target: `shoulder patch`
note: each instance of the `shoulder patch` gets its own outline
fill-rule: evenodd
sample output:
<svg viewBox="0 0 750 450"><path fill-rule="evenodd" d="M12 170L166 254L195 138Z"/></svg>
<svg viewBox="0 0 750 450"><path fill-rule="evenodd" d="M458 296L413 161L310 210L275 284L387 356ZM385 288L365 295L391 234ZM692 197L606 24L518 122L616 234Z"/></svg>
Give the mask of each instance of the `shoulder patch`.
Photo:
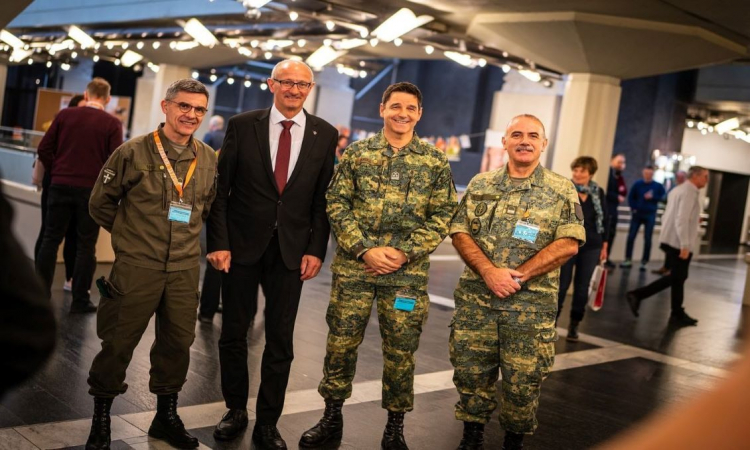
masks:
<svg viewBox="0 0 750 450"><path fill-rule="evenodd" d="M109 168L104 168L102 171L102 175L101 179L103 184L107 184L112 181L115 177L117 173L113 170Z"/></svg>
<svg viewBox="0 0 750 450"><path fill-rule="evenodd" d="M577 219L582 221L584 218L583 211L581 206L580 203L575 203L575 214L577 218Z"/></svg>

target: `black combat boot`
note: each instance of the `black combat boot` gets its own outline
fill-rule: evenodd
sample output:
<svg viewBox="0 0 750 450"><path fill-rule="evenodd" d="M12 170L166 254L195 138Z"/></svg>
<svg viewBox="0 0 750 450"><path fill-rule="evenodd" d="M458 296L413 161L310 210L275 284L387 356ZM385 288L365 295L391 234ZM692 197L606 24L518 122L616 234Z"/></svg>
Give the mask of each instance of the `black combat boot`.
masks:
<svg viewBox="0 0 750 450"><path fill-rule="evenodd" d="M110 424L111 426L110 409L114 398L94 397L94 412L91 430L85 446L85 450L106 450L110 449L111 441L111 435Z"/></svg>
<svg viewBox="0 0 750 450"><path fill-rule="evenodd" d="M576 342L578 342L579 338L578 331L578 327L580 323L580 321L571 319L569 326L568 331L566 338L567 341Z"/></svg>
<svg viewBox="0 0 750 450"><path fill-rule="evenodd" d="M404 412L396 412L388 411L388 421L385 428L381 442L381 450L409 450L403 435L404 421Z"/></svg>
<svg viewBox="0 0 750 450"><path fill-rule="evenodd" d="M462 439L457 450L483 450L484 430L484 424L473 422L464 422L464 430Z"/></svg>
<svg viewBox="0 0 750 450"><path fill-rule="evenodd" d="M323 416L315 426L303 433L299 443L299 447L312 448L319 447L325 443L334 440L340 440L343 432L343 422L342 409L344 402L343 400L327 400Z"/></svg>
<svg viewBox="0 0 750 450"><path fill-rule="evenodd" d="M511 432L506 431L504 440L502 450L523 450L523 444L524 434L519 434Z"/></svg>
<svg viewBox="0 0 750 450"><path fill-rule="evenodd" d="M199 447L199 440L187 432L177 412L177 401L178 397L177 393L165 395L157 395L157 411L148 432L148 435L158 439L164 440L174 447L185 449L191 449Z"/></svg>

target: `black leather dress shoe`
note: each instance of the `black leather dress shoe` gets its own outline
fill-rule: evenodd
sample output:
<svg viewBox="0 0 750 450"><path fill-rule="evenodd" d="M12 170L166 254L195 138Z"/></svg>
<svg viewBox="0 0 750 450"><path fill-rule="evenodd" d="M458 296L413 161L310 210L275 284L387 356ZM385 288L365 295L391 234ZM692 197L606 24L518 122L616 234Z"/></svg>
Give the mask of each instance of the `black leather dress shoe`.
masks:
<svg viewBox="0 0 750 450"><path fill-rule="evenodd" d="M221 421L216 425L213 435L216 440L223 441L228 441L233 440L239 436L246 428L248 424L248 414L246 409L230 409L223 417Z"/></svg>
<svg viewBox="0 0 750 450"><path fill-rule="evenodd" d="M252 434L252 440L258 450L286 450L287 446L275 425L260 425L256 424Z"/></svg>

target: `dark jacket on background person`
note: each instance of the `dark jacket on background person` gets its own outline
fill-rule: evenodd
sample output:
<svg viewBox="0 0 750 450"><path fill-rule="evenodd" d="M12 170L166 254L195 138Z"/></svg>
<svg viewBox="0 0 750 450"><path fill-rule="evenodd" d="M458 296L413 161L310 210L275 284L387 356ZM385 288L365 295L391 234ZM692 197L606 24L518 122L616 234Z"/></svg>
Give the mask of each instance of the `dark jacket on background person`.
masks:
<svg viewBox="0 0 750 450"><path fill-rule="evenodd" d="M638 212L638 213L645 214L655 213L657 211L658 203L664 199L665 195L665 190L662 184L652 180L649 184L642 180L637 180L631 187L628 197L628 203L631 209ZM651 199L645 199L644 195L651 190L653 195Z"/></svg>
<svg viewBox="0 0 750 450"><path fill-rule="evenodd" d="M42 366L54 349L56 337L56 324L50 301L45 294L32 266L12 232L11 226L13 217L12 208L0 189L0 398L10 388L22 382L28 378Z"/></svg>
<svg viewBox="0 0 750 450"><path fill-rule="evenodd" d="M212 201L215 196L216 156L212 149L198 140L191 138L186 149L179 155L162 131L160 125L160 140L179 180L184 179L192 160L197 156L198 160L194 175L184 191L183 200L193 206L189 225L179 224L167 220L170 202L178 200L178 195L165 170L152 133L129 140L114 152L106 163L91 195L89 211L93 219L101 226L112 234L112 246L117 259L135 266L171 272L198 267L201 251L198 237ZM161 216L164 220L154 220L152 216Z"/></svg>
<svg viewBox="0 0 750 450"><path fill-rule="evenodd" d="M123 143L122 125L118 119L106 112L93 107L65 108L59 112L38 146L38 155L44 166L51 174L51 184L90 188L94 186L102 166L115 149Z"/></svg>

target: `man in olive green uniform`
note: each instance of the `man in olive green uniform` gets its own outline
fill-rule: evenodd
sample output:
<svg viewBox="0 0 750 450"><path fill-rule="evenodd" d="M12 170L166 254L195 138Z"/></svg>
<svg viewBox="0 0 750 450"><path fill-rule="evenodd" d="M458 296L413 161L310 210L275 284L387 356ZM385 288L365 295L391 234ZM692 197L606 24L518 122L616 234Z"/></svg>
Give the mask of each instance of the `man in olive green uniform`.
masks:
<svg viewBox="0 0 750 450"><path fill-rule="evenodd" d="M327 320L329 328L323 378L318 389L326 401L326 410L320 422L301 437L300 446L316 447L331 439L340 437L342 432L341 405L351 395L358 350L370 317L373 300L377 303L384 358L382 406L388 410L388 421L381 446L387 449L407 448L402 434L404 413L413 410L414 355L429 308L427 289L429 256L445 238L456 204L456 193L447 159L441 151L417 137L414 128L422 113L422 94L414 84L398 83L387 87L379 111L384 120L384 129L374 137L356 142L346 149L327 194L327 212L339 245L332 265L333 281Z"/></svg>
<svg viewBox="0 0 750 450"><path fill-rule="evenodd" d="M157 395L157 412L148 434L165 440L177 448L198 448L198 440L187 433L176 411L177 395L185 381L189 363L189 349L194 339L199 277L199 233L215 194L216 158L213 149L193 137L206 112L208 92L203 84L191 79L183 79L171 84L161 105L167 119L152 133L132 139L118 148L103 167L90 199L90 213L96 222L111 233L115 259L109 279L98 281L102 295L97 317L97 332L103 347L93 361L89 376L90 394L95 397L95 414L86 449L110 448L109 410L114 397L126 391L125 376L132 354L152 316L156 315L156 337L151 349L150 391Z"/></svg>
<svg viewBox="0 0 750 450"><path fill-rule="evenodd" d="M459 449L482 449L484 427L496 407L496 382L501 371L502 379L500 422L506 432L504 446L506 450L522 448L523 435L534 433L541 384L553 366L559 268L585 241L583 215L575 188L569 180L542 167L539 162L540 154L548 147L543 124L535 116L523 115L514 118L507 127L503 142L509 156L508 164L503 168L478 175L471 181L452 222L450 232L454 245L467 265L454 292L456 306L450 339L451 361L455 368L454 379L460 398L456 406L456 419L464 421L464 434Z"/></svg>

